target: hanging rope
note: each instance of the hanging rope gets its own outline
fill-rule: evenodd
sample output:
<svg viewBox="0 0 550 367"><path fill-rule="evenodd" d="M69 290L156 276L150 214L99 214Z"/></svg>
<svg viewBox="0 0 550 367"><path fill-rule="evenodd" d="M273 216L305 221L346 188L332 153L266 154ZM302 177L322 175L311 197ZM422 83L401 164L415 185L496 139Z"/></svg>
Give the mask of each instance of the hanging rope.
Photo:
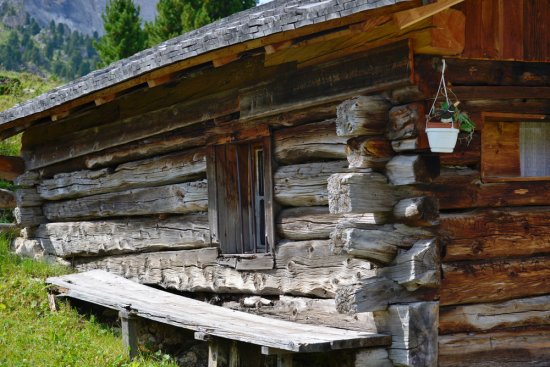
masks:
<svg viewBox="0 0 550 367"><path fill-rule="evenodd" d="M427 117L429 121L432 117L436 116L436 104L439 99L444 97L447 107L450 111L451 106L454 106L449 99L449 96L446 84L445 75L446 67L446 63L445 59L442 59L442 67L441 76L439 84L434 100ZM455 122L453 118L452 124L453 128Z"/></svg>

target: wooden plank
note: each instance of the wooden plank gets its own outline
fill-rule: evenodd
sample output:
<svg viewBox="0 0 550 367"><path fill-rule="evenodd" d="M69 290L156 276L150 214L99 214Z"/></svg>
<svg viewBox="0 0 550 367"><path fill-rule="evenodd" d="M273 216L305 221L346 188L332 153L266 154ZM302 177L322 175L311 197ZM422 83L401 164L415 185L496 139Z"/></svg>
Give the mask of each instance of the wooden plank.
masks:
<svg viewBox="0 0 550 367"><path fill-rule="evenodd" d="M111 256L103 258L83 258L75 260L75 267L80 271L101 269L133 279L145 284L151 284L182 291L217 293L280 295L284 294L310 297L333 298L339 287L353 282L359 277L367 278L374 275L371 264L366 261L333 255L328 241L301 241L277 244L275 256L276 261L274 269L259 271L239 271L233 268L217 266L217 257L212 257L205 249L197 250L168 251L149 253Z"/></svg>
<svg viewBox="0 0 550 367"><path fill-rule="evenodd" d="M440 301L442 305L450 305L472 303L481 303L502 301L516 298L540 295L550 293L550 284L547 280L550 275L550 258L543 256L534 256L527 258L513 258L474 262L466 262L448 263L443 265L443 279L440 292Z"/></svg>
<svg viewBox="0 0 550 367"><path fill-rule="evenodd" d="M218 212L217 187L216 158L214 146L208 146L206 151L207 165L207 182L209 183L208 188L208 217L210 228L210 242L213 244L218 244L220 243L218 219Z"/></svg>
<svg viewBox="0 0 550 367"><path fill-rule="evenodd" d="M325 162L301 164L280 167L273 175L274 185L274 197L277 202L282 205L299 207L304 206L320 206L328 204L328 200L327 181L332 174L339 172L347 172L348 161L334 161L332 162Z"/></svg>
<svg viewBox="0 0 550 367"><path fill-rule="evenodd" d="M12 181L18 176L25 172L25 164L22 158L15 156L6 156L2 155L0 158L0 179Z"/></svg>
<svg viewBox="0 0 550 367"><path fill-rule="evenodd" d="M273 133L274 149L273 153L276 161L282 164L289 164L304 163L310 161L318 161L332 159L344 159L346 156L345 149L347 139L336 136L336 125L333 119L322 122L302 125L278 130Z"/></svg>
<svg viewBox="0 0 550 367"><path fill-rule="evenodd" d="M454 86L452 90L457 96L460 101L471 100L478 100L494 99L498 100L507 99L514 99L527 98L531 99L544 98L550 98L550 87L544 86L537 86L531 87L527 86L523 87L519 86L512 88L505 86Z"/></svg>
<svg viewBox="0 0 550 367"><path fill-rule="evenodd" d="M519 145L520 141L520 124L512 122L497 122L485 121L483 129L483 136L481 146L481 153L482 157L481 164L481 170L482 178L489 177L504 177L509 176L514 177L521 176L520 157L520 149Z"/></svg>
<svg viewBox="0 0 550 367"><path fill-rule="evenodd" d="M66 221L79 219L112 217L146 215L168 213L185 213L206 211L208 204L207 184L206 180L148 188L140 188L119 192L102 194L59 202L50 202L43 205L44 215L51 221Z"/></svg>
<svg viewBox="0 0 550 367"><path fill-rule="evenodd" d="M265 217L266 245L269 252L274 253L276 244L276 232L275 223L276 211L275 196L273 170L274 166L273 159L273 149L272 136L263 138L263 146L264 152L263 157L264 177Z"/></svg>
<svg viewBox="0 0 550 367"><path fill-rule="evenodd" d="M534 326L550 326L550 296L546 295L544 296L516 299L504 302L445 307L440 310L440 320L439 327L440 335L465 332L483 332L500 329L504 329Z"/></svg>
<svg viewBox="0 0 550 367"><path fill-rule="evenodd" d="M231 310L146 287L117 276L100 271L92 271L87 273L48 279L48 283L68 289L64 295L111 308L120 309L131 303L132 310L139 316L195 331L207 330L211 335L242 342L299 352L316 352L336 349L343 344L334 342L350 340L356 342L364 347L387 345L389 337L378 334L357 332L310 325L304 325L291 322L264 318L258 316ZM248 326L243 329L243 324Z"/></svg>
<svg viewBox="0 0 550 367"><path fill-rule="evenodd" d="M296 104L303 107L336 100L341 100L356 95L375 92L409 84L411 80L409 60L409 48L407 42L401 42L396 44L370 51L368 55L362 55L347 58L344 62L322 64L303 69L295 73L290 73L268 85L242 93L240 97L240 104L241 118L258 118L288 111L296 108ZM327 89L331 91L330 95L326 94Z"/></svg>
<svg viewBox="0 0 550 367"><path fill-rule="evenodd" d="M129 253L148 252L163 250L194 249L208 246L210 242L210 234L207 216L202 213L171 217L164 219L149 219L145 218L103 221L82 222L51 223L40 225L31 237L38 240L47 253L64 258L72 258L80 256L100 256Z"/></svg>
<svg viewBox="0 0 550 367"><path fill-rule="evenodd" d="M481 209L460 213L448 213L441 215L439 231L444 249L444 261L479 260L507 257L532 256L532 255L550 253L550 207L529 207L492 209Z"/></svg>
<svg viewBox="0 0 550 367"><path fill-rule="evenodd" d="M237 96L235 92L221 92L202 99L178 104L147 112L136 116L123 119L104 125L100 128L91 128L66 134L63 141L58 141L54 144L45 144L35 147L31 150L23 149L22 155L29 169L35 169L80 156L154 135L170 131L221 116L228 115L238 110L237 101ZM160 125L158 121L164 122ZM132 125L132 129L127 128Z"/></svg>
<svg viewBox="0 0 550 367"><path fill-rule="evenodd" d="M393 14L393 18L397 26L401 30L411 26L414 24L443 11L455 5L460 3L465 0L440 0L435 3L430 4L419 7L398 12Z"/></svg>
<svg viewBox="0 0 550 367"><path fill-rule="evenodd" d="M429 26L424 25L428 30L412 35L415 54L442 55L459 55L464 50L466 41L465 39L466 21L466 17L461 11L453 9L448 9L432 16ZM422 22L417 25L420 26Z"/></svg>
<svg viewBox="0 0 550 367"><path fill-rule="evenodd" d="M543 367L547 366L550 359L550 329L546 327L531 328L483 333L464 333L439 336L439 366L444 367L500 367L527 366Z"/></svg>
<svg viewBox="0 0 550 367"><path fill-rule="evenodd" d="M206 157L203 149L187 151L156 157L150 159L123 164L118 166L114 169L90 170L57 174L53 178L43 180L38 187L38 191L43 199L50 200L59 200L87 196L150 186L154 186L185 182L204 177L206 170Z"/></svg>
<svg viewBox="0 0 550 367"><path fill-rule="evenodd" d="M302 240L329 239L331 232L335 229L339 215L330 214L327 206L321 206L317 207L305 207L289 208L281 211L278 216L276 221L277 231L280 237L291 240Z"/></svg>

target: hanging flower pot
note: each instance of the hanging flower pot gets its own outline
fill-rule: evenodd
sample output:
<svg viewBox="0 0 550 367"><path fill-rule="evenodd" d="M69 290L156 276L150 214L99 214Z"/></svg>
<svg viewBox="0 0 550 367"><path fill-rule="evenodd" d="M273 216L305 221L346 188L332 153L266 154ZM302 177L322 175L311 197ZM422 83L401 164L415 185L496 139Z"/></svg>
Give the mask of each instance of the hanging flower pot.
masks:
<svg viewBox="0 0 550 367"><path fill-rule="evenodd" d="M426 131L431 151L439 153L452 153L458 139L459 131L468 132L470 139L475 129L475 124L469 117L467 113L459 110L458 106L460 103L450 89L447 88L444 75L446 67L445 61L443 58L443 64L441 80L433 103L426 120ZM454 103L449 97L450 92L455 98ZM435 108L439 102L438 109Z"/></svg>

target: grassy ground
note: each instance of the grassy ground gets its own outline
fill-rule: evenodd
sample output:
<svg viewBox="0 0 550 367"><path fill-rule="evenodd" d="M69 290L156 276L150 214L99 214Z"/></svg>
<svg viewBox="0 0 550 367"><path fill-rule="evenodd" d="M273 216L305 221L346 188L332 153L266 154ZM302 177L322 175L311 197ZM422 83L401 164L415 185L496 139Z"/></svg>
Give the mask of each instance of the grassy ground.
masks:
<svg viewBox="0 0 550 367"><path fill-rule="evenodd" d="M67 304L61 304L59 312L53 313L49 310L46 287L44 282L47 277L68 273L70 269L26 259L21 259L9 252L10 238L6 235L0 235L0 367L157 367L176 367L169 357L159 353L140 357L136 360L129 361L123 348L119 331L98 322L93 317L81 315ZM4 88L0 96L0 111L34 96L42 93L55 86L55 82L45 81L33 75L0 71L0 87ZM20 136L0 142L0 155L18 155L20 147ZM14 79L20 80L6 91L6 83L12 83ZM10 183L0 182L0 188L10 188ZM5 214L0 212L0 222L8 220Z"/></svg>
<svg viewBox="0 0 550 367"><path fill-rule="evenodd" d="M51 312L48 307L46 287L44 281L46 277L67 273L69 269L26 259L20 259L9 252L9 240L4 235L0 239L0 367L96 367L100 366L127 367L175 367L168 357L159 353L141 357L134 361L129 361L125 356L118 330L99 323L92 317L81 315L67 304L61 304L59 312Z"/></svg>

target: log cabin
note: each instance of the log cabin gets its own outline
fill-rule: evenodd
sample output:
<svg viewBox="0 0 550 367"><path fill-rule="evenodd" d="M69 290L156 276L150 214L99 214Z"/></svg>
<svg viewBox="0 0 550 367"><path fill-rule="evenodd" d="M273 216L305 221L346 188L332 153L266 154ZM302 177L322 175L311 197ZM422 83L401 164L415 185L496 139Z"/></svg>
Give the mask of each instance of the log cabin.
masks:
<svg viewBox="0 0 550 367"><path fill-rule="evenodd" d="M22 162L3 156L0 172L17 183L15 216L21 231L13 246L18 253L32 252L69 261L80 274L50 280L63 294L121 310L127 336L132 333L129 313L189 329L210 345L209 366L224 366L222 341L237 340L230 346L230 366L259 366L260 357L247 361L239 351L255 344L258 355L276 355L277 366L550 366L550 90L550 2L543 0L324 0L275 0L183 35L90 74L0 114L0 137L22 134ZM441 77L443 59L447 85L478 126L468 140L461 135L453 153L431 153L425 130L427 116ZM144 292L138 282L186 295L157 295L138 300L136 294ZM207 321L193 298L214 300L221 308ZM251 324L264 326L254 335ZM230 330L230 317L238 321Z"/></svg>

